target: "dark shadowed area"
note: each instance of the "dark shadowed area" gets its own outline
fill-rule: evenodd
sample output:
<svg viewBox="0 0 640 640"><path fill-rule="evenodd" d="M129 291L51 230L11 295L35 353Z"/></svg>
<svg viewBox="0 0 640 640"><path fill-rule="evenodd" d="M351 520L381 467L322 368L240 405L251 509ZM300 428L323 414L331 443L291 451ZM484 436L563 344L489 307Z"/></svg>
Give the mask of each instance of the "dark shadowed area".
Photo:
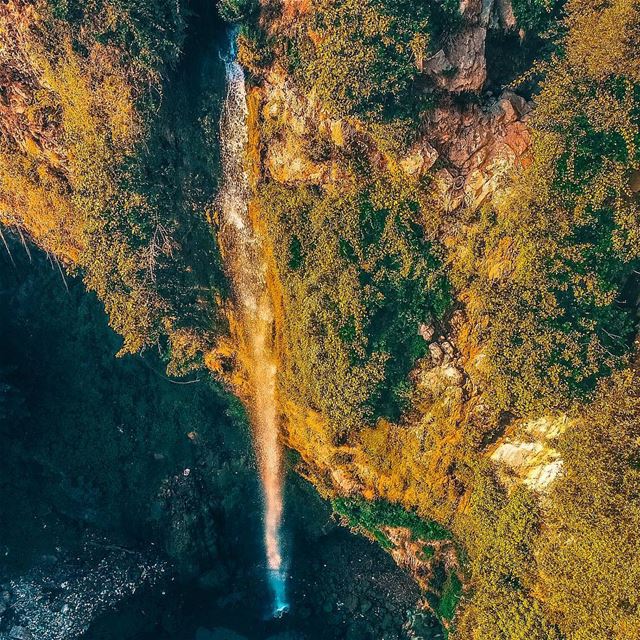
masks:
<svg viewBox="0 0 640 640"><path fill-rule="evenodd" d="M4 459L0 471L1 588L0 637L23 637L44 640L152 638L214 640L249 638L405 638L419 596L418 589L380 548L339 528L316 493L294 474L289 474L286 524L292 612L280 621L264 620L269 598L263 579L259 491L244 413L236 400L202 374L170 380L154 353L115 359L121 341L108 327L100 304L75 278L63 280L57 266L31 246L32 261L15 238L9 242L13 260L5 252L0 260L0 434Z"/></svg>

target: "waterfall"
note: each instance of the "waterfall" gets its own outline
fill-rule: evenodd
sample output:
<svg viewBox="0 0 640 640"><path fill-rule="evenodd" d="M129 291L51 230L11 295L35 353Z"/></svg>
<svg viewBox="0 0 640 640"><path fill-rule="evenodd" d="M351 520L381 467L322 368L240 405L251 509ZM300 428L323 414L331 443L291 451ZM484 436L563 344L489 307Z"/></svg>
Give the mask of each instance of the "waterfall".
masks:
<svg viewBox="0 0 640 640"><path fill-rule="evenodd" d="M278 617L289 609L286 594L286 566L283 560L281 538L281 524L283 509L283 473L282 450L278 437L279 431L276 390L277 359L274 352L273 335L274 316L272 302L266 282L266 267L261 239L255 232L249 213L250 190L246 167L246 151L248 142L247 119L248 114L244 72L236 60L235 43L236 32L232 32L229 53L225 59L227 91L220 124L222 172L222 185L217 202L221 217L220 242L226 269L232 286L238 345L250 383L250 398L247 400L264 500L264 537L267 565L267 577L273 593L273 614Z"/></svg>

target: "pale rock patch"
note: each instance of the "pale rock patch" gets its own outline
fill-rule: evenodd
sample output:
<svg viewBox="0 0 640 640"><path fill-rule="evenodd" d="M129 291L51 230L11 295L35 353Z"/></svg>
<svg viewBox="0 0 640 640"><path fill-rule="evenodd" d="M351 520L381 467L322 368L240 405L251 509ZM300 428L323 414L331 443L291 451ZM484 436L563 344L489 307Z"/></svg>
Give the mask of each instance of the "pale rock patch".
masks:
<svg viewBox="0 0 640 640"><path fill-rule="evenodd" d="M570 423L568 416L547 416L517 424L499 441L490 454L490 459L497 465L500 478L506 486L511 487L522 484L541 494L547 493L563 469L563 461L553 442L564 432Z"/></svg>

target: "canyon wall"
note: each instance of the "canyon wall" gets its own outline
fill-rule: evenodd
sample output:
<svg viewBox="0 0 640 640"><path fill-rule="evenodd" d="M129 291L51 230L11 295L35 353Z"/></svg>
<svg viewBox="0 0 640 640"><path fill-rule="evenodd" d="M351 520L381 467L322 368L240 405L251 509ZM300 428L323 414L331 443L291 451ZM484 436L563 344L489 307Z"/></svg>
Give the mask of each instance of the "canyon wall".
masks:
<svg viewBox="0 0 640 640"><path fill-rule="evenodd" d="M636 331L640 249L637 237L638 112L640 75L635 61L639 9L636 2L483 0L429 2L224 0L222 14L240 19L238 58L247 76L249 217L260 242L271 315L281 440L294 452L296 469L331 500L341 521L377 541L414 574L425 592L425 604L458 638L632 639L640 621L632 572L624 573L620 560L638 548L631 532L640 512L635 494L637 434ZM96 291L124 342L121 353L158 349L173 375L204 367L241 396L246 396L251 367L237 338L239 323L220 250L218 119L222 90L215 29L200 31L188 19L188 3L117 10L102 2L95 12L63 11L54 3L13 0L0 6L0 196L0 220L15 232L30 237ZM627 526L615 528L610 513L620 514ZM616 592L615 605L605 605L608 592Z"/></svg>

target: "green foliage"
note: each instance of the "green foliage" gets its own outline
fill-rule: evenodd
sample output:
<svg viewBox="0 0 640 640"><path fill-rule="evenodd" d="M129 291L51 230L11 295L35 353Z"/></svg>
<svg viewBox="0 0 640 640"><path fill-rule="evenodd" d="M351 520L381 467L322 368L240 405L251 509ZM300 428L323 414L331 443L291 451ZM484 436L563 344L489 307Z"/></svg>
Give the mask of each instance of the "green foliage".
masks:
<svg viewBox="0 0 640 640"><path fill-rule="evenodd" d="M489 270L472 283L473 296L482 302L489 324L485 332L487 360L496 400L502 408L514 407L521 413L563 408L569 399L584 397L592 392L598 379L625 363L634 330L632 309L624 304L624 289L637 262L627 259L615 246L615 235L623 231L616 225L614 212L603 210L591 215L583 215L582 220L571 229L571 222L560 223L558 209L552 212L547 200L525 201L514 195L514 218L505 220L493 220L491 229L484 228L485 237L475 239ZM500 247L506 238L509 252L517 254L505 277L492 276L491 270L500 258Z"/></svg>
<svg viewBox="0 0 640 640"><path fill-rule="evenodd" d="M260 201L274 246L288 248L276 255L278 272L285 289L284 306L288 355L284 381L287 394L330 418L332 437L339 440L380 416L398 416L405 403L407 375L418 357L425 354L427 345L417 332L419 323L442 314L449 304L447 285L419 225L419 207L409 187L382 177L362 180L360 188L345 188L342 194L324 194L307 187L290 188L274 184L265 184L260 191Z"/></svg>
<svg viewBox="0 0 640 640"><path fill-rule="evenodd" d="M273 62L274 52L273 38L269 37L263 30L244 23L241 28L237 40L237 44L238 50L237 54L239 63L246 69L254 74L258 75Z"/></svg>
<svg viewBox="0 0 640 640"><path fill-rule="evenodd" d="M24 151L7 138L0 141L0 201L16 213L16 223L25 227L41 245L82 269L87 286L98 293L109 315L112 326L125 338L122 354L155 346L182 371L199 364L201 353L208 348L219 321L214 298L221 293L223 282L216 246L204 213L215 197L218 163L217 128L219 97L223 89L223 66L214 50L200 52L218 72L204 74L190 61L185 61L178 74L173 72L183 47L186 9L180 2L124 0L80 2L36 2L39 15L28 32L29 42L23 45L31 67L34 98L30 116L35 123L51 123L55 155L33 143ZM0 23L2 37L11 37L13 26L8 20Z"/></svg>
<svg viewBox="0 0 640 640"><path fill-rule="evenodd" d="M429 40L429 11L427 3L413 3L406 0L397 1L381 0L346 0L342 2L322 0L311 14L308 24L300 25L289 57L303 86L309 91L314 90L326 108L335 115L357 115L371 120L395 114L407 97L417 73L416 60L425 58Z"/></svg>
<svg viewBox="0 0 640 640"><path fill-rule="evenodd" d="M622 42L604 13L585 7L583 3L569 3L563 54L544 67L545 73L532 122L534 138L534 164L517 179L510 195L473 220L466 255L473 258L461 267L473 301L482 311L487 328L483 334L487 355L488 378L501 408L513 408L522 413L565 408L572 400L590 397L598 380L626 364L635 332L632 298L636 289L635 274L640 258L640 207L630 188L630 178L640 162L638 151L640 96L634 64L622 69L610 58L607 47L589 47L587 57L583 42L607 41L622 54L627 38L633 40L639 16L624 3L610 16L629 20L618 24Z"/></svg>
<svg viewBox="0 0 640 640"><path fill-rule="evenodd" d="M145 141L145 147L139 149L118 167L103 175L80 173L78 200L88 213L85 231L88 240L81 259L85 269L85 282L104 302L112 327L126 339L121 353L131 353L159 344L169 358L177 354L177 342L184 331L195 349L201 352L209 348L212 333L219 325L214 297L223 291L223 278L214 238L203 212L214 196L216 168L215 146L210 146L206 131L194 125L199 115L198 110L208 97L206 92L187 105L188 95L174 95ZM165 130L168 125L173 132L173 145L168 145ZM180 160L188 154L188 164L183 167ZM207 116L216 120L216 113ZM190 108L195 110L186 118Z"/></svg>
<svg viewBox="0 0 640 640"><path fill-rule="evenodd" d="M595 402L581 410L579 418L561 438L559 446L564 462L565 472L557 482L549 501L546 534L539 539L538 553L544 590L548 605L563 622L563 630L568 640L631 640L636 637L640 628L640 567L636 561L640 553L640 494L640 380L637 371L628 371L617 375L600 386Z"/></svg>
<svg viewBox="0 0 640 640"><path fill-rule="evenodd" d="M257 10L259 5L257 0L218 0L218 10L223 19L229 22L239 22L245 20L253 13Z"/></svg>
<svg viewBox="0 0 640 640"><path fill-rule="evenodd" d="M437 611L438 616L442 619L449 621L453 619L457 609L458 604L462 596L463 585L456 571L450 571L448 574L444 584L441 596L438 602Z"/></svg>
<svg viewBox="0 0 640 640"><path fill-rule="evenodd" d="M49 28L55 31L61 30L61 23L67 23L72 30L76 48L82 47L88 52L95 43L114 47L126 58L127 64L143 66L149 70L157 71L177 62L180 53L186 24L187 10L183 2L171 0L88 0L39 0L36 4L45 16L50 16Z"/></svg>
<svg viewBox="0 0 640 640"><path fill-rule="evenodd" d="M565 0L512 0L512 6L518 25L528 31L540 32L546 28L557 15Z"/></svg>
<svg viewBox="0 0 640 640"><path fill-rule="evenodd" d="M472 640L560 640L560 635L555 627L549 623L541 602L532 595L531 588L536 576L536 562L533 552L540 525L540 514L536 497L523 488L518 488L509 499L488 471L479 470L468 511L465 515L459 517L460 533L469 557L469 564L474 588L473 599L463 608L458 627L459 637Z"/></svg>
<svg viewBox="0 0 640 640"><path fill-rule="evenodd" d="M401 505L381 500L369 501L362 498L336 498L331 502L335 512L344 517L351 528L363 531L374 537L384 549L390 549L393 545L381 529L385 527L403 527L410 530L414 539L423 541L444 540L450 538L450 533L436 522L424 520L415 514L404 509ZM449 598L454 601L460 588L459 581L456 577L457 583L451 582L448 587L451 591ZM456 607L452 601L451 606Z"/></svg>

